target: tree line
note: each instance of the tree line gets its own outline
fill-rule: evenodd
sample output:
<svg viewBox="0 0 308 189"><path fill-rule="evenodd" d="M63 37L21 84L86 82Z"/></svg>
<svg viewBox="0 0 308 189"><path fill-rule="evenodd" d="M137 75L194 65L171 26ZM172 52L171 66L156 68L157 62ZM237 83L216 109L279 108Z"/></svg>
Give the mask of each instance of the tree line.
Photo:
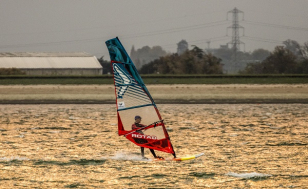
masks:
<svg viewBox="0 0 308 189"><path fill-rule="evenodd" d="M232 59L232 49L226 48L215 49L211 51L204 50L194 45L191 50L187 49L179 53L167 54L153 60L139 68L138 70L140 74L217 74L223 74L223 67L226 66L224 61ZM238 57L249 62L245 67L238 72L240 74L308 74L308 41L301 46L299 43L293 40L286 40L283 46L277 46L272 52L262 49L257 49L251 53L243 52L238 52ZM24 75L26 73L16 68L0 68L0 75ZM103 68L103 74L111 74L112 71L111 63L102 57L98 59ZM149 49L145 52L156 52L161 53L160 55L164 54L161 48L156 47L154 48L144 48L142 49ZM142 52L138 50L133 50L134 53Z"/></svg>
<svg viewBox="0 0 308 189"><path fill-rule="evenodd" d="M308 41L301 47L297 42L289 40L284 42L286 46L277 46L264 61L258 62L249 63L244 70L240 71L240 73L247 74L308 74Z"/></svg>
<svg viewBox="0 0 308 189"><path fill-rule="evenodd" d="M158 74L156 73L163 74L222 74L222 68L221 59L217 58L210 53L205 53L203 50L196 46L194 46L192 50L187 50L181 54L176 53L164 56L149 63L143 66L139 71L142 74Z"/></svg>
<svg viewBox="0 0 308 189"><path fill-rule="evenodd" d="M145 64L138 70L140 74L158 74L156 73L163 74L222 74L222 68L221 59L214 56L210 53L205 53L203 50L196 46L191 50L187 50L180 55L176 53L163 56L159 57L160 58L154 60L147 64ZM98 59L98 60L103 67L103 74L112 73L112 69L111 65L109 61L104 60L104 56Z"/></svg>
<svg viewBox="0 0 308 189"><path fill-rule="evenodd" d="M131 54L135 58L134 63L138 65L137 70L142 74L223 74L223 69L228 66L232 59L233 53L232 49L223 46L217 49L210 49L204 50L194 45L190 51L188 48L188 43L183 39L178 45L178 52L171 54L166 53L161 47L157 46L151 48L147 46L136 50L132 47ZM237 73L242 74L308 74L308 41L301 46L297 41L291 40L287 40L283 42L283 46L276 46L272 52L262 49L257 49L250 53L248 52L237 52L237 56L240 61L245 62L244 67ZM16 68L0 68L0 75L23 75L26 73ZM111 74L112 71L111 63L102 57L97 59L103 67L103 74Z"/></svg>
<svg viewBox="0 0 308 189"><path fill-rule="evenodd" d="M217 49L210 51L206 51L194 45L191 50L185 50L182 54L177 53L169 54L162 56L143 65L139 70L139 74L215 74L223 74L223 66L225 66L223 61L232 59L232 49L224 48ZM286 40L283 46L277 46L272 52L262 49L255 50L251 53L245 52L238 52L239 59L246 60L247 65L237 73L242 74L308 74L308 41L302 46L297 42L293 40ZM112 73L111 62L104 60L102 56L99 61L103 67L103 74Z"/></svg>
<svg viewBox="0 0 308 189"><path fill-rule="evenodd" d="M166 53L161 48L155 47L151 48L147 47L136 50L133 48L131 52L135 57L137 53L145 52L155 54L156 51L160 57L153 60L146 64L143 64L141 68L138 69L140 74L158 74L156 73L165 74L223 74L223 68L227 62L232 60L232 49L224 47L210 50L204 50L194 45L191 51L187 48L182 49L183 53L176 53L163 55ZM237 56L241 62L241 60L248 63L237 73L244 74L308 74L308 42L301 45L296 41L290 39L283 42L283 46L278 46L271 52L264 49L257 49L250 53L248 52L238 52ZM103 74L112 73L111 63L102 57L98 59L103 67ZM182 40L178 45L184 43L188 45L186 41Z"/></svg>

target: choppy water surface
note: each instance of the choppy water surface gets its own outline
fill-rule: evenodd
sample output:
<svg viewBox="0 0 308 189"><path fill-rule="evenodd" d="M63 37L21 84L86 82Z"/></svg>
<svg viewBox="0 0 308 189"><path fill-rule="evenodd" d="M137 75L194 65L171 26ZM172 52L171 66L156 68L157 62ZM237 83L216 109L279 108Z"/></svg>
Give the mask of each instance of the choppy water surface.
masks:
<svg viewBox="0 0 308 189"><path fill-rule="evenodd" d="M308 105L293 104L285 105L274 104L270 105L226 105L162 105L158 106L168 128L173 145L178 156L190 155L205 152L204 156L196 160L180 162L155 162L141 161L139 154L141 150L124 138L117 136L117 119L114 105L0 105L0 188L146 188L150 187L177 188L203 188L207 187L218 188L301 188L308 186ZM169 157L173 155L157 152L160 156ZM150 157L149 149L146 156Z"/></svg>

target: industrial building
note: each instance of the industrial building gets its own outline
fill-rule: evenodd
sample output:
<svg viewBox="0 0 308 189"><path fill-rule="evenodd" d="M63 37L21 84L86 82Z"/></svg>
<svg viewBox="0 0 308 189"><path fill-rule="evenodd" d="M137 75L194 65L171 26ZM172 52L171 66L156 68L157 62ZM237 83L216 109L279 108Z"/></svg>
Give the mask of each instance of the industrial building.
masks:
<svg viewBox="0 0 308 189"><path fill-rule="evenodd" d="M102 75L103 69L96 57L84 52L72 53L35 53L21 52L19 53L0 53L0 68L15 68L19 69L23 71L28 75Z"/></svg>

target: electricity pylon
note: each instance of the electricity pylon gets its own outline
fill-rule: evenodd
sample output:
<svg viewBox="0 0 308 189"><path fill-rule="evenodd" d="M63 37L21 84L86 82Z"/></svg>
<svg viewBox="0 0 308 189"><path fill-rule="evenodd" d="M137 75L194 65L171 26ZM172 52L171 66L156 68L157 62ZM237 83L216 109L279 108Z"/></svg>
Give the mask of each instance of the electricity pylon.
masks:
<svg viewBox="0 0 308 189"><path fill-rule="evenodd" d="M238 14L243 14L243 21L244 19L244 12L239 10L236 8L232 9L234 10L228 11L227 16L227 20L228 18L229 13L232 13L232 25L227 28L227 35L228 33L228 29L232 29L232 38L231 42L228 42L227 45L231 44L232 45L233 55L233 62L236 62L237 60L237 53L240 49L240 44L241 44L245 45L246 44L240 41L240 37L239 30L242 29L243 29L243 36L244 34L244 27L240 26L239 23Z"/></svg>

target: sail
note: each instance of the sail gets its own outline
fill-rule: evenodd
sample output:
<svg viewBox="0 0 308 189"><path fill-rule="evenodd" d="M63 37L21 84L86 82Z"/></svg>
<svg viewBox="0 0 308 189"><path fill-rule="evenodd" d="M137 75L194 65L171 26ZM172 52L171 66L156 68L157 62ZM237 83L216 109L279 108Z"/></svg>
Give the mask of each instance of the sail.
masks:
<svg viewBox="0 0 308 189"><path fill-rule="evenodd" d="M118 124L118 134L123 135L130 141L139 146L174 154L174 151L167 131L161 116L154 101L140 76L135 66L127 53L118 38L114 38L106 41L106 43L110 56L113 71L115 90ZM142 117L142 121L143 127L138 129L133 130L132 126L134 123L137 115Z"/></svg>

